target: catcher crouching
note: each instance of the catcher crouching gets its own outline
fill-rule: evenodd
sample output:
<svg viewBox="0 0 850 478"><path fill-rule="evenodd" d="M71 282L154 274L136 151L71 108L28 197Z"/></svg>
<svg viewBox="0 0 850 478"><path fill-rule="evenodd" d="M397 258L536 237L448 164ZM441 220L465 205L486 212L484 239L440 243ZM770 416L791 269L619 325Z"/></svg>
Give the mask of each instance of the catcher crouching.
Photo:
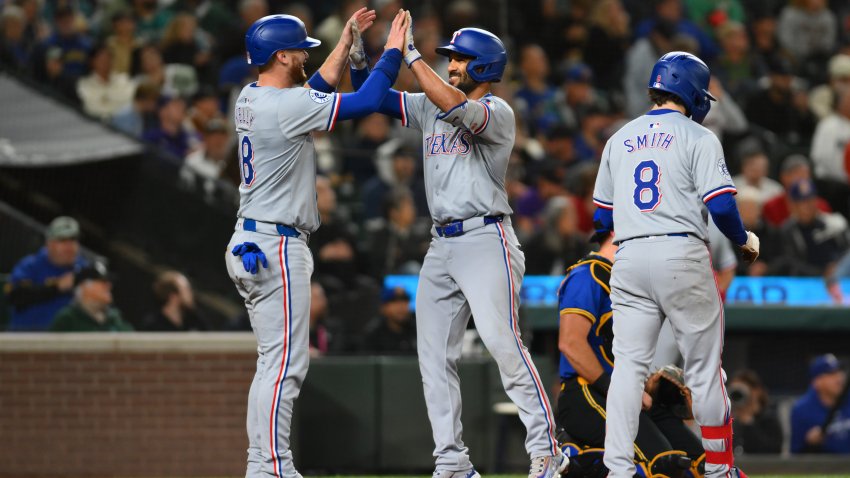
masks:
<svg viewBox="0 0 850 478"><path fill-rule="evenodd" d="M557 420L561 430L560 440L562 448L571 459L569 478L584 477L604 477L607 473L602 461L606 427L606 399L614 364L612 351L613 323L609 283L616 247L612 242L613 233L597 223L597 232L593 239L601 244L599 253L592 253L568 269L558 293L560 314L559 347L561 354L559 371L562 383L558 403ZM704 450L699 439L683 421L692 418L690 392L684 384L682 370L668 365L657 371L646 382L639 428L634 447L638 476L679 478L703 476Z"/></svg>

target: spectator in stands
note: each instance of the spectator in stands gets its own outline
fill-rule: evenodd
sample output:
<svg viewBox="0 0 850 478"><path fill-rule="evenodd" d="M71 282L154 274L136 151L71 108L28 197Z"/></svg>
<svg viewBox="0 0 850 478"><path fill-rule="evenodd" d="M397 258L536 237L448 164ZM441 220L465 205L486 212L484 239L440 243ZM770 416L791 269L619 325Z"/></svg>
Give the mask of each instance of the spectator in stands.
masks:
<svg viewBox="0 0 850 478"><path fill-rule="evenodd" d="M145 42L152 42L159 41L164 30L170 21L172 14L170 11L159 8L157 0L131 0L132 13L137 25L137 35L139 39Z"/></svg>
<svg viewBox="0 0 850 478"><path fill-rule="evenodd" d="M762 204L775 197L784 193L784 189L780 183L768 177L769 167L769 160L757 138L751 137L740 142L737 148L737 154L740 165L741 173L732 178L734 183L739 190L746 186L758 192L760 204Z"/></svg>
<svg viewBox="0 0 850 478"><path fill-rule="evenodd" d="M551 102L556 90L549 82L549 76L550 70L549 61L543 48L536 44L528 44L521 48L519 55L520 83L515 94L515 108L524 122L530 135L535 136L538 132L548 130L552 121L557 120L551 114L547 115L546 108L547 102Z"/></svg>
<svg viewBox="0 0 850 478"><path fill-rule="evenodd" d="M67 77L76 80L85 74L87 70L86 60L92 47L92 42L90 38L80 31L76 19L76 12L71 6L60 6L54 12L55 32L39 46L35 61L39 61L53 48L58 48L62 65L62 74Z"/></svg>
<svg viewBox="0 0 850 478"><path fill-rule="evenodd" d="M757 81L760 76L750 51L750 46L746 28L742 23L731 20L720 25L717 29L717 36L722 50L720 55L711 65L711 73L721 81L729 93L735 98L744 99L757 90Z"/></svg>
<svg viewBox="0 0 850 478"><path fill-rule="evenodd" d="M543 226L531 239L524 248L526 255L526 274L531 275L562 275L566 269L587 254L590 247L585 236L577 229L577 216L573 202L567 197L559 196L553 198L548 201L544 210L544 221Z"/></svg>
<svg viewBox="0 0 850 478"><path fill-rule="evenodd" d="M146 317L144 321L143 330L165 332L194 331L204 331L210 329L209 323L198 313L195 305L194 294L192 287L187 278L182 274L176 271L167 271L162 273L157 277L152 286L154 297L156 302L157 310Z"/></svg>
<svg viewBox="0 0 850 478"><path fill-rule="evenodd" d="M112 280L108 274L105 265L100 261L79 270L74 276L74 301L58 312L50 328L54 332L125 332L135 330L130 324L122 319L120 311L112 305L113 301L112 292Z"/></svg>
<svg viewBox="0 0 850 478"><path fill-rule="evenodd" d="M46 244L38 253L24 257L13 268L6 291L12 310L11 318L8 327L10 331L44 331L49 329L57 312L71 302L74 283L74 271L87 265L87 260L81 255L79 242L80 228L76 220L67 216L61 216L54 219L46 229Z"/></svg>
<svg viewBox="0 0 850 478"><path fill-rule="evenodd" d="M813 358L809 368L810 386L806 393L795 402L791 412L791 453L823 453L850 454L850 397L847 393L846 374L836 357L832 353Z"/></svg>
<svg viewBox="0 0 850 478"><path fill-rule="evenodd" d="M844 54L837 54L831 58L828 65L829 83L815 87L811 91L809 95L810 110L820 119L823 119L834 111L835 104L837 103L836 99L840 94L850 90L850 55Z"/></svg>
<svg viewBox="0 0 850 478"><path fill-rule="evenodd" d="M385 173L386 168L378 168L378 173L363 184L361 196L363 208L363 219L368 220L380 218L384 215L383 205L385 197L396 187L406 187L414 191L414 201L417 215L427 215L427 205L421 199L417 201L417 196L424 196L424 187L421 175L416 174L417 167L416 152L401 146L397 141L390 159L389 175ZM393 146L386 143L379 148L379 153L386 146Z"/></svg>
<svg viewBox="0 0 850 478"><path fill-rule="evenodd" d="M850 186L844 163L844 152L847 145L850 141L850 88L838 95L835 111L821 120L817 125L812 139L811 158L814 165L814 172L821 194L837 212L848 215L848 202L850 198Z"/></svg>
<svg viewBox="0 0 850 478"><path fill-rule="evenodd" d="M800 90L795 84L790 63L781 57L773 57L769 62L769 82L767 87L755 93L746 104L745 112L749 121L774 133L784 142L791 145L800 144L809 138L814 128L815 118L808 108L808 99L805 91Z"/></svg>
<svg viewBox="0 0 850 478"><path fill-rule="evenodd" d="M710 32L713 28L717 28L729 22L743 22L745 17L745 12L741 0L724 0L719 2L715 0L684 0L685 9L689 18L703 30Z"/></svg>
<svg viewBox="0 0 850 478"><path fill-rule="evenodd" d="M630 18L620 0L602 0L593 7L590 18L590 25L583 55L584 60L593 71L596 87L609 93L621 90L621 82L625 69L625 58L630 42Z"/></svg>
<svg viewBox="0 0 850 478"><path fill-rule="evenodd" d="M545 128L539 131L548 137L550 132L562 126L576 131L581 127L583 118L587 110L595 105L599 100L598 96L593 87L593 72L586 64L578 63L566 69L563 73L563 81L560 88L545 103L546 111L543 115Z"/></svg>
<svg viewBox="0 0 850 478"><path fill-rule="evenodd" d="M244 59L245 54L244 49L245 35L249 27L257 20L269 14L269 8L267 0L239 0L237 7L237 16L234 22L228 30L215 32L217 40L215 51L215 56L223 62L237 56ZM333 38L333 40L326 40L327 43L334 44L342 31L341 26ZM351 15L350 13L343 21L343 25ZM358 6L351 13L357 10Z"/></svg>
<svg viewBox="0 0 850 478"><path fill-rule="evenodd" d="M587 106L582 113L579 132L576 135L574 141L574 147L578 162L599 161L607 139L606 131L611 123L609 116L608 106L602 100L598 100L594 103Z"/></svg>
<svg viewBox="0 0 850 478"><path fill-rule="evenodd" d="M788 193L792 185L797 182L804 179L811 179L811 170L808 159L804 156L800 155L792 155L785 158L781 166L780 173L780 181L785 189L784 193L773 198L764 204L763 211L764 218L768 224L777 227L781 226L790 216L790 206L791 202ZM833 212L827 202L821 198L817 198L816 203L819 210L826 213Z"/></svg>
<svg viewBox="0 0 850 478"><path fill-rule="evenodd" d="M142 83L137 86L131 103L116 112L112 117L111 124L116 128L136 138L140 139L144 131L149 130L154 127L156 120L157 105L160 96L158 87L151 83Z"/></svg>
<svg viewBox="0 0 850 478"><path fill-rule="evenodd" d="M176 0L169 9L173 12L188 12L198 19L199 26L206 32L212 33L221 32L232 26L233 22L233 14L220 2L212 0Z"/></svg>
<svg viewBox="0 0 850 478"><path fill-rule="evenodd" d="M775 408L770 402L767 390L763 385L758 375L753 370L739 370L728 383L728 393L732 407L733 426L735 453L756 454L781 454L783 433Z"/></svg>
<svg viewBox="0 0 850 478"><path fill-rule="evenodd" d="M717 47L709 33L704 31L684 16L682 0L654 0L654 15L638 24L635 30L636 37L640 38L649 35L655 25L661 22L668 22L674 27L674 31L692 37L698 41L699 49L695 54L706 61L712 60L718 53ZM651 67L653 63L648 66Z"/></svg>
<svg viewBox="0 0 850 478"><path fill-rule="evenodd" d="M722 85L720 80L712 76L709 85L709 91L717 100L714 104L703 122L703 126L712 131L722 143L727 134L734 135L739 135L745 133L749 126L748 122L745 115L732 95L728 94Z"/></svg>
<svg viewBox="0 0 850 478"><path fill-rule="evenodd" d="M366 354L389 355L416 355L416 332L415 323L410 310L410 295L401 287L394 288L385 288L381 294L381 303L378 316L369 323L364 333L363 338L359 351Z"/></svg>
<svg viewBox="0 0 850 478"><path fill-rule="evenodd" d="M828 55L835 49L836 43L837 21L834 13L828 9L826 0L790 0L788 5L784 7L780 15L777 29L779 44L792 55L796 62L803 63L817 55Z"/></svg>
<svg viewBox="0 0 850 478"><path fill-rule="evenodd" d="M346 148L346 152L343 156L342 174L352 177L356 185L360 186L377 173L373 158L378 147L390 139L390 122L387 116L376 113L359 120L356 135L350 147Z"/></svg>
<svg viewBox="0 0 850 478"><path fill-rule="evenodd" d="M138 60L133 69L134 79L137 83L151 83L161 89L165 86L166 77L165 68L161 53L155 45L151 44L145 44L137 52Z"/></svg>
<svg viewBox="0 0 850 478"><path fill-rule="evenodd" d="M418 274L427 251L431 238L430 230L431 226L430 221L417 219L413 196L407 187L397 187L386 194L383 201L383 220L369 225L367 244L368 255L371 262L370 273L378 280L382 280L384 276L392 274Z"/></svg>
<svg viewBox="0 0 850 478"><path fill-rule="evenodd" d="M316 276L328 292L340 290L354 285L358 278L358 265L355 244L356 230L351 222L339 213L337 205L336 193L332 187L330 180L323 176L318 176L316 185L317 189L317 205L322 222L322 227L311 235L309 245L314 257ZM366 260L364 255L360 260Z"/></svg>
<svg viewBox="0 0 850 478"><path fill-rule="evenodd" d="M203 78L208 85L214 82L209 68L211 59L210 47L202 32L197 29L197 20L193 15L186 13L177 13L169 22L164 32L160 45L163 59L166 64L175 64L191 65L196 71L199 77Z"/></svg>
<svg viewBox="0 0 850 478"><path fill-rule="evenodd" d="M518 231L519 236L530 237L536 233L541 225L541 214L549 201L554 198L566 196L567 192L564 186L565 169L554 160L544 160L537 166L537 171L532 181L533 185L525 189L517 199L514 209L514 226ZM570 139L570 146L573 140Z"/></svg>
<svg viewBox="0 0 850 478"><path fill-rule="evenodd" d="M785 251L782 261L784 275L820 276L826 275L850 247L850 236L846 219L838 213L824 213L819 211L816 203L817 195L814 182L809 179L805 179L793 184L788 192L791 202L791 217L781 228L782 241Z"/></svg>
<svg viewBox="0 0 850 478"><path fill-rule="evenodd" d="M0 64L11 71L24 72L30 68L31 50L31 45L27 43L24 34L26 23L26 18L23 9L15 5L6 5L2 10L2 14L0 14L0 34L2 34L0 41Z"/></svg>
<svg viewBox="0 0 850 478"><path fill-rule="evenodd" d="M200 183L208 195L215 187L216 180L221 178L229 162L233 159L229 142L229 129L227 124L224 120L216 118L207 122L201 136L201 146L186 156L181 176L191 183Z"/></svg>
<svg viewBox="0 0 850 478"><path fill-rule="evenodd" d="M159 101L157 114L159 122L157 126L143 133L142 139L147 142L157 147L162 151L169 154L181 163L188 154L196 149L198 145L197 138L187 130L184 124L186 117L186 108L185 101L179 97L162 96Z"/></svg>
<svg viewBox="0 0 850 478"><path fill-rule="evenodd" d="M193 95L188 113L189 119L193 130L200 133L206 129L206 123L213 119L225 120L221 108L220 99L214 88L208 85L204 85L200 87L198 92Z"/></svg>
<svg viewBox="0 0 850 478"><path fill-rule="evenodd" d="M120 10L112 15L112 33L105 39L105 43L112 54L112 70L117 73L131 74L134 54L142 44L136 36L136 25L133 16L126 10Z"/></svg>
<svg viewBox="0 0 850 478"><path fill-rule="evenodd" d="M625 61L625 73L622 79L622 87L625 97L626 106L625 110L627 117L632 118L642 115L649 109L650 103L647 92L648 78L651 72L652 67L661 55L672 50L673 39L676 34L676 25L667 21L656 21L646 36L636 40L627 51Z"/></svg>
<svg viewBox="0 0 850 478"><path fill-rule="evenodd" d="M741 218L746 230L754 232L763 242L760 252L759 260L750 265L743 261L739 261L736 274L743 276L762 276L770 274L776 258L782 251L781 236L778 230L766 222L762 215L762 196L759 191L747 185L738 186L738 194L735 196ZM785 201L784 192L780 198Z"/></svg>
<svg viewBox="0 0 850 478"><path fill-rule="evenodd" d="M314 281L311 284L309 340L310 354L311 357L319 357L338 350L337 348L338 344L337 336L329 330L327 317L328 313L328 301L323 287L319 283Z"/></svg>
<svg viewBox="0 0 850 478"><path fill-rule="evenodd" d="M136 86L131 80L127 74L113 71L112 66L112 54L109 48L104 44L99 44L92 48L89 55L90 74L81 78L77 84L77 92L85 112L90 115L98 118L103 121L109 121L114 114L128 105L132 102Z"/></svg>

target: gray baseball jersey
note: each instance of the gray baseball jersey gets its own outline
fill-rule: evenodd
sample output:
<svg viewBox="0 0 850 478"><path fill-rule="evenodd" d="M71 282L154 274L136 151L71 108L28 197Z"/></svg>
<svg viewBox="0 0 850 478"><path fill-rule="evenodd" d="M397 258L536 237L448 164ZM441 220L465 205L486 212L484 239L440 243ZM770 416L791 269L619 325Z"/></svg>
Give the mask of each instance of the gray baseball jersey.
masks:
<svg viewBox="0 0 850 478"><path fill-rule="evenodd" d="M253 83L244 87L236 103L235 120L238 137L241 176L239 217L271 223L289 225L312 233L321 225L316 202L315 178L316 170L315 152L311 132L318 130L333 130L341 96L336 93L329 94L301 87L282 89L258 86Z"/></svg>
<svg viewBox="0 0 850 478"><path fill-rule="evenodd" d="M610 209L615 203L621 207L614 207L615 243L629 238L676 233L688 233L708 242L707 222L708 212L704 203L719 194L736 191L727 169L721 145L712 132L679 113L668 110L655 110L628 123L611 137L604 148L593 197L597 206Z"/></svg>
<svg viewBox="0 0 850 478"><path fill-rule="evenodd" d="M249 392L247 422L249 440L247 477L271 476L296 477L289 440L292 411L308 368L310 283L313 261L304 234L294 237L280 234L270 223L291 226L306 232L314 232L320 224L316 201L316 163L311 131L332 130L336 119L340 96L298 87L283 89L251 85L243 89L236 103L235 122L240 147L239 157L242 180L240 187L241 201L236 228L226 252L227 271L244 300L258 344L257 370ZM241 257L229 253L236 245L254 243L265 253L269 265L254 274L245 271ZM244 226L247 218L260 222L247 231Z"/></svg>
<svg viewBox="0 0 850 478"><path fill-rule="evenodd" d="M423 134L424 177L428 204L433 221L438 224L480 216L510 215L512 211L509 205L504 183L507 166L515 136L515 120L513 111L504 99L488 94L479 101L471 101L445 114L422 93L416 94L402 93L402 123L408 127L421 130Z"/></svg>
<svg viewBox="0 0 850 478"><path fill-rule="evenodd" d="M644 382L649 372L663 322L668 321L673 340L684 359L685 382L692 389L694 415L703 432L702 443L706 453L706 477L713 478L729 473L727 440L718 438L726 432L731 440L730 403L725 390L721 359L723 344L722 304L712 269L708 246L707 211L704 203L719 194L735 191L719 142L711 132L676 111L659 109L631 121L613 136L605 146L593 198L598 207L613 208L615 239L619 243L611 278L611 300L615 319L613 351L616 362L608 398L604 462L611 478L626 478L634 475L633 449Z"/></svg>
<svg viewBox="0 0 850 478"><path fill-rule="evenodd" d="M417 346L426 402L435 442L436 467L438 471L470 472L472 465L462 437L460 385L456 369L461 353L463 336L470 316L474 316L478 333L498 365L506 393L518 407L520 418L527 428L526 449L532 458L558 455L553 416L546 389L527 350L522 342L518 327L519 293L525 269L524 258L508 217L511 213L504 184L507 166L515 135L514 112L504 100L488 94L480 100L471 100L444 114L424 94L401 94L402 124L423 131L423 152L427 198L433 221L440 225L455 220L467 220L463 234L452 237L434 237L421 269L416 301L417 313ZM484 222L482 216L505 215L504 222Z"/></svg>

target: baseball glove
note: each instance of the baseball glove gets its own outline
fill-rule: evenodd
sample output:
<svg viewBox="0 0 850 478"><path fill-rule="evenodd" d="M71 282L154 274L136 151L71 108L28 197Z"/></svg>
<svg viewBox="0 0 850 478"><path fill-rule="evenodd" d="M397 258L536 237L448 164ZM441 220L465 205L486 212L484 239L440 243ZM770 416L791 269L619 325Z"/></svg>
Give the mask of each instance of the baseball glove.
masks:
<svg viewBox="0 0 850 478"><path fill-rule="evenodd" d="M685 385L683 370L673 365L668 365L663 367L650 376L646 382L645 387L645 391L653 398L653 405L656 405L668 408L676 416L682 419L693 419L692 406L692 398L690 389Z"/></svg>

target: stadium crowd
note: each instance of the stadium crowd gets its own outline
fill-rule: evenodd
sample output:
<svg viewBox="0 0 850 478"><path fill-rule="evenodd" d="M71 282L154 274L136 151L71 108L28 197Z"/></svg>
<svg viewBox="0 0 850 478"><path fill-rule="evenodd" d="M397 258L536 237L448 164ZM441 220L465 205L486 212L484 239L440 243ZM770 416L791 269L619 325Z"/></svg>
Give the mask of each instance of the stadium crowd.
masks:
<svg viewBox="0 0 850 478"><path fill-rule="evenodd" d="M650 107L646 91L648 69L659 55L672 50L687 50L706 60L713 73L711 91L719 100L704 123L722 139L745 226L764 238L762 256L753 266L738 265L736 274L824 276L836 301L842 300L835 279L850 275L848 216L850 209L850 7L846 2L819 0L708 1L704 0L636 0L506 2L491 10L468 0L412 4L417 42L430 65L445 75L445 60L432 51L460 25L481 25L501 33L510 51L509 80L497 84L496 94L509 100L515 110L519 128L506 182L514 210L514 223L526 252L527 274L559 274L588 251L594 206L591 197L598 159L607 137L623 123ZM359 0L307 4L289 1L131 0L89 1L6 0L2 5L1 68L38 83L88 114L148 144L157 156L180 163L184 180L211 192L215 184L239 183L233 129L229 122L234 95L257 74L244 60L244 32L251 23L268 13L291 13L303 19L309 32L331 48L349 14L367 2ZM331 135L316 135L320 171L318 200L324 224L310 244L316 258L316 278L330 296L356 291L376 297L385 274L416 273L427 248L430 227L421 172L420 137L377 113ZM366 36L367 49L377 58L390 17L404 3L398 0L371 1L379 17ZM395 88L418 91L411 74L403 70ZM326 52L318 51L307 68L316 68Z"/></svg>

